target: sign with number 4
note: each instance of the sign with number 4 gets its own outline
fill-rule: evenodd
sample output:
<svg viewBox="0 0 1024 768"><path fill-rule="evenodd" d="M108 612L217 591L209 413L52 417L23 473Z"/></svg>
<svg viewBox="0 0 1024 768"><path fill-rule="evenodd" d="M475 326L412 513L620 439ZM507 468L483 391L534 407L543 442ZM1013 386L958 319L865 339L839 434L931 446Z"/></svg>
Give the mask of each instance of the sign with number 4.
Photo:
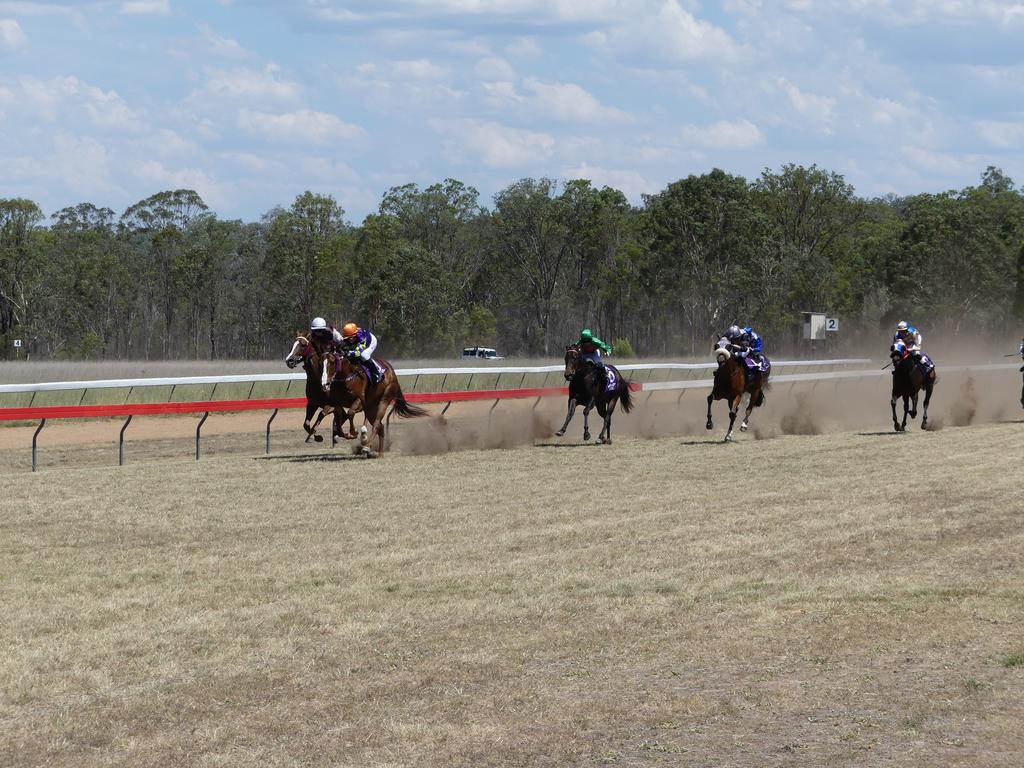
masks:
<svg viewBox="0 0 1024 768"><path fill-rule="evenodd" d="M22 346L22 340L20 339L14 339L13 343L15 348L21 348Z"/></svg>

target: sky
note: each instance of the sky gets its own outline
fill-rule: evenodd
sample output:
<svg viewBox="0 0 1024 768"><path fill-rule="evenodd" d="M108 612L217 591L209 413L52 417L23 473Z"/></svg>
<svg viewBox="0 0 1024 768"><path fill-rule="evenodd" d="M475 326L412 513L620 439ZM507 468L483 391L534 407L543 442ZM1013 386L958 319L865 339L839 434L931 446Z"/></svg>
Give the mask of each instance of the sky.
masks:
<svg viewBox="0 0 1024 768"><path fill-rule="evenodd" d="M496 192L523 177L583 178L622 190L635 205L677 179L718 168L751 179L791 163L837 171L864 197L940 192L976 184L989 164L1024 183L1024 1L996 0L532 0L0 0L0 197L30 197L48 214L83 201L122 210L163 189L194 188L220 217L252 221L306 190L333 195L355 225L374 212L388 188L412 182L424 187L451 177L477 188L486 207Z"/></svg>

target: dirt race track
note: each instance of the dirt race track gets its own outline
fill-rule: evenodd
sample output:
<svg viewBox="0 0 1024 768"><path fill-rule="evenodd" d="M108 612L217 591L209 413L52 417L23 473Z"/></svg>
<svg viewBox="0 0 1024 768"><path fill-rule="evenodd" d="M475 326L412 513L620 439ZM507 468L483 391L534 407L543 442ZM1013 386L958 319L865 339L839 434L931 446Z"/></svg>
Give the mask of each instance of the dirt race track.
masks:
<svg viewBox="0 0 1024 768"><path fill-rule="evenodd" d="M1024 764L1024 535L1019 477L1024 444L1019 375L948 376L940 380L932 410L936 431L894 434L888 415L887 382L776 386L751 432L724 446L724 404L715 404L716 432L704 431L701 392L641 394L635 414L618 418L613 446L580 446L581 422L559 441L561 402L453 406L448 418L398 424L390 457L372 462L301 442L298 411L277 416L272 457L262 456L264 415L209 417L204 461L190 460L195 419L136 419L129 429L128 466L116 468L117 421L48 426L41 436L42 472L26 470L32 428L0 428L0 605L0 765L7 766L966 766L1015 768Z"/></svg>
<svg viewBox="0 0 1024 768"><path fill-rule="evenodd" d="M490 402L455 404L443 418L439 415L443 405L428 406L434 417L414 420L393 419L389 450L402 454L433 454L468 449L508 448L551 439L565 416L565 400L556 396L540 400L501 401L493 410ZM768 395L766 406L753 412L751 437L762 440L786 434L807 435L834 431L891 429L888 376L876 379L777 384ZM930 412L933 429L1019 418L1020 376L1012 371L941 374ZM613 437L659 438L672 436L721 437L728 422L726 405L721 401L714 404L715 431L705 432L706 390L638 393L633 414L616 413L613 423ZM39 466L43 468L108 464L117 462L117 439L122 419L50 421L39 437ZM197 416L135 417L126 433L126 462L192 457ZM202 428L204 456L262 454L268 412L212 414ZM272 423L272 452L330 453L329 438L325 444L304 443L301 410L281 411ZM30 468L31 439L37 424L0 427L0 472ZM582 438L582 408L578 410L566 436L556 442L579 442ZM601 427L595 411L591 429L595 437ZM920 424L908 420L908 429L916 429Z"/></svg>

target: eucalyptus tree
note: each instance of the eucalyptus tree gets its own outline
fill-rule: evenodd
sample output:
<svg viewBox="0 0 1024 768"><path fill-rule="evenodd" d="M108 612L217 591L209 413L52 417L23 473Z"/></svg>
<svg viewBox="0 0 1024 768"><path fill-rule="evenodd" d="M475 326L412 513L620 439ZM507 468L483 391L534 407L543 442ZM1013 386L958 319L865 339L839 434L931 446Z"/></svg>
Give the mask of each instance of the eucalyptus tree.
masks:
<svg viewBox="0 0 1024 768"><path fill-rule="evenodd" d="M0 332L1 356L8 356L13 343L12 339L15 332L28 334L32 339L35 303L44 290L41 282L45 271L40 249L40 240L44 234L39 225L45 217L36 202L22 198L0 199Z"/></svg>
<svg viewBox="0 0 1024 768"><path fill-rule="evenodd" d="M201 217L208 215L208 206L194 190L180 189L159 192L134 204L125 210L120 219L120 229L123 237L131 244L136 260L132 270L139 282L140 313L143 321L141 331L141 351L146 358L151 357L153 341L159 344L163 358L179 351L175 344L174 323L181 298L176 289L174 266L186 247L187 233L192 224ZM163 321L158 334L156 326L159 319Z"/></svg>

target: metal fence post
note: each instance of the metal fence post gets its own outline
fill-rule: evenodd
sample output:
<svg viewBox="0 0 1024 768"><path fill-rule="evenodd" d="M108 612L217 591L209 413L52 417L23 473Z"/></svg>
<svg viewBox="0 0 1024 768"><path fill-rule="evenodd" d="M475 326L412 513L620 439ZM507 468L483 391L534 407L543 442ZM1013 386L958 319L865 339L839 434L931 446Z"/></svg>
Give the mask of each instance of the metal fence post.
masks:
<svg viewBox="0 0 1024 768"><path fill-rule="evenodd" d="M119 466L122 466L124 462L124 435L125 431L132 420L133 417L130 413L120 430L119 437Z"/></svg>
<svg viewBox="0 0 1024 768"><path fill-rule="evenodd" d="M275 408L268 421L266 425L266 439L265 450L266 454L270 455L270 446L271 424L276 416L279 409Z"/></svg>
<svg viewBox="0 0 1024 768"><path fill-rule="evenodd" d="M45 417L40 423L33 435L32 446L32 471L35 472L37 468L37 438L46 423Z"/></svg>
<svg viewBox="0 0 1024 768"><path fill-rule="evenodd" d="M196 430L195 457L197 462L200 458L200 449L201 429L209 414L209 412L205 412L198 424Z"/></svg>

